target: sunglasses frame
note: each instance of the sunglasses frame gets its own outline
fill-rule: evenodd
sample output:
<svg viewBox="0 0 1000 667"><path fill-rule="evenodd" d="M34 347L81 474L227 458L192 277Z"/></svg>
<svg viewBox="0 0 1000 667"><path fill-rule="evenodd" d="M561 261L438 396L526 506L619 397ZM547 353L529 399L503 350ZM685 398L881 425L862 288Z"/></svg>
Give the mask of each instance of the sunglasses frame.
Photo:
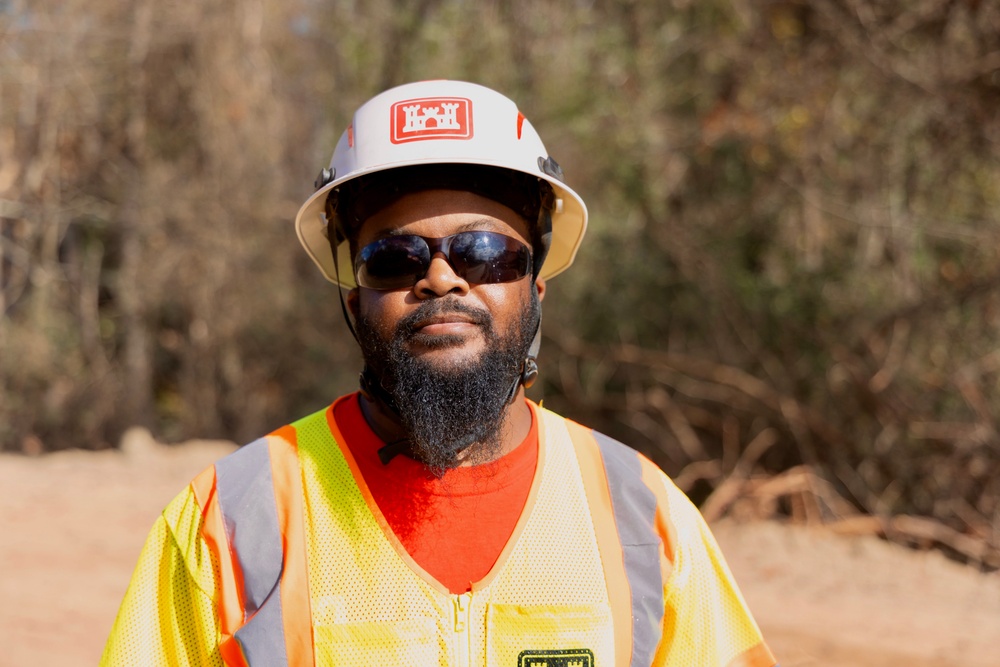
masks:
<svg viewBox="0 0 1000 667"><path fill-rule="evenodd" d="M426 237L414 234L403 234L387 236L367 244L358 251L354 263L354 274L358 286L383 291L410 288L425 276L434 257L441 252L451 268L462 279L474 284L495 284L516 281L530 274L532 267L532 250L529 245L513 237L499 232L487 230L467 230L443 237ZM470 236L503 239L505 246L505 253L518 253L518 266L510 266L500 267L500 271L516 271L516 276L502 279L477 280L469 277L468 273L483 267L487 262L470 263L464 268L456 265L455 259L460 259L462 264L468 263L463 259L451 257L453 243L458 238L466 239ZM371 280L365 269L377 252L390 244L412 239L420 239L427 251L426 261L421 257L424 264L419 274L415 272L403 273L398 276L396 281L379 280ZM475 248L475 240L470 247Z"/></svg>

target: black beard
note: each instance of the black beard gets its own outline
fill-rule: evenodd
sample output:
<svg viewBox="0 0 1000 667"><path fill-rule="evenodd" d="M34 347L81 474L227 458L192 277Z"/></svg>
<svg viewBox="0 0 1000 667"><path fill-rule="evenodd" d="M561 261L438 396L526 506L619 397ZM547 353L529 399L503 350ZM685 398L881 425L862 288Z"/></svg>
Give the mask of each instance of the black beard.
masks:
<svg viewBox="0 0 1000 667"><path fill-rule="evenodd" d="M511 388L519 377L535 333L540 314L540 304L536 291L531 289L530 305L524 316L503 337L496 333L490 313L468 307L456 299L435 299L427 302L399 322L388 341L364 315L358 318L356 327L366 364L394 402L401 424L409 439L412 454L431 469L441 472L456 467L463 462L480 463L493 460L499 455L506 425L505 415ZM416 341L425 346L444 348L461 341L459 336L423 337L413 329L418 322L441 312L461 312L482 328L486 342L484 352L475 360L455 363L439 368L411 355L407 350L407 341Z"/></svg>

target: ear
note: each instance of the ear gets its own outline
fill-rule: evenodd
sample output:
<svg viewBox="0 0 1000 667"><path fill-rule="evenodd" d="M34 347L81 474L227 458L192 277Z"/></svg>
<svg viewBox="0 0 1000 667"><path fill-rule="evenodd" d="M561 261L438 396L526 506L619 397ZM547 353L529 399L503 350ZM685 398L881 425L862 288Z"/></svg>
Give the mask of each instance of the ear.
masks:
<svg viewBox="0 0 1000 667"><path fill-rule="evenodd" d="M356 287L349 290L346 297L346 303L348 310L355 321L357 321L359 312L359 289Z"/></svg>
<svg viewBox="0 0 1000 667"><path fill-rule="evenodd" d="M544 298L546 290L546 282L543 278L539 277L535 279L535 287L537 291L539 301L542 301Z"/></svg>

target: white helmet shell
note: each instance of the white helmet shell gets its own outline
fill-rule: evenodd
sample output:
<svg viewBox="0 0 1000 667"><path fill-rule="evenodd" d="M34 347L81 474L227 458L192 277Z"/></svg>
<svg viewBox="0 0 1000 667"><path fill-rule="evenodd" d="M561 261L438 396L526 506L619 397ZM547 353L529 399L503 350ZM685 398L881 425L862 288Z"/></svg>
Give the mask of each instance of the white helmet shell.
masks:
<svg viewBox="0 0 1000 667"><path fill-rule="evenodd" d="M439 80L401 85L379 94L360 107L336 146L326 180L302 206L296 217L296 230L301 243L328 280L348 288L356 287L348 244L345 240L338 247L337 270L333 260L328 234L325 204L329 191L359 176L401 167L425 164L471 164L495 166L532 175L551 183L556 199L552 217L551 245L539 275L548 279L572 265L587 225L587 210L582 198L563 183L538 134L510 99L486 87L466 82Z"/></svg>

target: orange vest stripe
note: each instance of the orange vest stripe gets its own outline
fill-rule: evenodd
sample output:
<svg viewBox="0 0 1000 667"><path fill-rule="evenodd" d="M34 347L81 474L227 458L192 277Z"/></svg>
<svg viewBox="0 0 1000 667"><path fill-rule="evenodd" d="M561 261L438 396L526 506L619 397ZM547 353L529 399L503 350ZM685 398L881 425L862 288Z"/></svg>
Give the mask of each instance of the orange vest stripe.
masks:
<svg viewBox="0 0 1000 667"><path fill-rule="evenodd" d="M285 648L280 595L274 595L278 591L283 561L282 539L278 525L274 483L271 472L270 453L267 439L262 438L247 445L215 464L218 501L222 513L228 546L234 561L234 569L241 573L240 589L243 615L242 625L232 634L248 664L270 664L283 667L288 664Z"/></svg>
<svg viewBox="0 0 1000 667"><path fill-rule="evenodd" d="M631 599L631 620L632 652L629 667L644 667L651 664L661 637L664 608L664 596L660 565L661 541L654 528L657 504L654 494L642 481L642 468L638 453L617 441L596 431L591 432L600 449L608 481L615 520L622 550Z"/></svg>
<svg viewBox="0 0 1000 667"><path fill-rule="evenodd" d="M607 481L600 450L591 430L568 420L566 425L572 439L577 446L577 457L585 484L584 488L592 514L597 542L609 591L629 590L629 583L625 569L623 553L613 512L611 492ZM632 611L630 601L626 596L609 595L615 633L615 665L629 665L632 654Z"/></svg>
<svg viewBox="0 0 1000 667"><path fill-rule="evenodd" d="M217 495L215 467L213 466L198 475L192 483L191 488L199 505L202 509L202 534L208 548L215 556L219 567L218 614L221 634L220 651L225 663L231 667L246 667L245 661L233 636L242 623L243 617L242 604L239 597L241 588L237 583L238 579L235 563L229 548L222 514Z"/></svg>
<svg viewBox="0 0 1000 667"><path fill-rule="evenodd" d="M642 479L647 488L651 489L657 500L657 508L654 529L661 538L666 559L661 559L664 567L669 568L662 573L662 580L665 582L669 580L676 557L675 551L678 541L677 528L668 516L671 503L668 492L662 482L660 469L651 461L643 455L638 454L642 469Z"/></svg>
<svg viewBox="0 0 1000 667"><path fill-rule="evenodd" d="M757 644L734 658L726 667L752 667L773 662L774 658L767 646L763 644ZM781 667L776 662L773 667Z"/></svg>
<svg viewBox="0 0 1000 667"><path fill-rule="evenodd" d="M223 573L219 587L227 618L220 622L223 639L221 650L224 661L234 667L254 664L282 667L314 664L300 472L295 448L296 434L293 427L286 427L275 433L247 445L214 465L214 492L208 500L207 515L220 515L221 520L206 521L205 537L218 555ZM233 609L234 592L239 604L238 612Z"/></svg>
<svg viewBox="0 0 1000 667"><path fill-rule="evenodd" d="M311 604L308 580L307 547L304 518L301 472L297 456L297 433L294 427L286 426L270 435L272 476L275 483L280 534L284 536L284 562L280 585L280 591L283 613L285 645L289 664L298 667L312 667L314 663Z"/></svg>

